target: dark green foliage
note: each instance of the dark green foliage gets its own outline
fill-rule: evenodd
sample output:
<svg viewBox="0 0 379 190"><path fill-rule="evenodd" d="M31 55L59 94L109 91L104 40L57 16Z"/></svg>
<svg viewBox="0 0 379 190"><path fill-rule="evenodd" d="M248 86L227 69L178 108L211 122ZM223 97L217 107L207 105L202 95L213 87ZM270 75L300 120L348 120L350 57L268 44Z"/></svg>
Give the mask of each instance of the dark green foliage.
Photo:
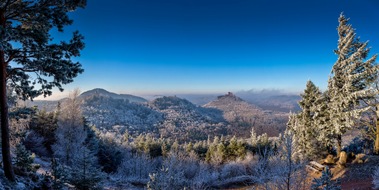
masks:
<svg viewBox="0 0 379 190"><path fill-rule="evenodd" d="M10 109L9 116L10 119L14 119L18 120L21 119L25 119L29 117L34 115L35 114L37 109L35 107L31 108L27 107L12 107L14 108Z"/></svg>
<svg viewBox="0 0 379 190"><path fill-rule="evenodd" d="M169 148L166 142L164 141L161 146L162 156L165 156L165 158L168 154L169 150Z"/></svg>
<svg viewBox="0 0 379 190"><path fill-rule="evenodd" d="M301 157L309 159L313 158L319 154L320 147L320 143L317 139L320 133L319 128L317 122L320 113L316 113L319 111L318 106L319 100L322 96L321 92L317 86L315 86L313 82L309 80L306 85L306 87L301 95L302 99L298 102L301 110L298 114L291 116L291 121L289 121L287 125L289 130L292 132L297 140L297 143L301 151Z"/></svg>
<svg viewBox="0 0 379 190"><path fill-rule="evenodd" d="M89 126L87 121L83 118L85 126L84 127L85 131L86 129L87 136L84 142L84 143L89 150L97 152L96 151L98 150L99 146L99 140L96 134L96 130L97 130L95 126Z"/></svg>
<svg viewBox="0 0 379 190"><path fill-rule="evenodd" d="M186 149L185 149L187 153L189 153L193 150L193 146L192 142L190 142L186 145Z"/></svg>
<svg viewBox="0 0 379 190"><path fill-rule="evenodd" d="M372 151L374 143L371 139L360 137L355 137L349 144L348 146L343 149L345 151L349 153L360 154L358 153L363 153L368 154L366 153Z"/></svg>
<svg viewBox="0 0 379 190"><path fill-rule="evenodd" d="M51 156L52 154L52 150L51 145L55 144L56 140L55 136L55 132L58 127L58 113L56 112L48 112L45 110L41 110L37 112L37 114L32 117L30 124L30 128L40 135L44 138L44 142L43 143L45 147L48 151Z"/></svg>
<svg viewBox="0 0 379 190"><path fill-rule="evenodd" d="M252 142L249 144L244 144L246 150L248 150L254 154L256 154L260 156L264 156L268 150L269 151L271 152L277 150L276 144L269 141L267 134L262 134L255 138L254 142Z"/></svg>
<svg viewBox="0 0 379 190"><path fill-rule="evenodd" d="M246 152L245 146L241 141L237 141L236 137L233 137L230 141L228 146L226 148L227 153L226 157L230 160L235 160L237 158L243 158L245 156Z"/></svg>
<svg viewBox="0 0 379 190"><path fill-rule="evenodd" d="M320 178L316 178L311 182L313 182L311 188L313 190L340 190L341 188L341 184L338 178L335 182L335 180L332 180L333 176L329 168L330 167L326 167L322 173L322 175Z"/></svg>
<svg viewBox="0 0 379 190"><path fill-rule="evenodd" d="M28 172L33 171L34 168L32 164L33 164L35 156L29 151L26 149L24 145L20 144L19 143L16 147L16 160L15 164L17 167L18 168L25 172Z"/></svg>
<svg viewBox="0 0 379 190"><path fill-rule="evenodd" d="M71 184L75 185L76 189L83 190L87 190L100 188L98 185L102 178L102 174L100 169L101 168L97 166L97 161L95 156L93 152L84 147L83 148L80 154L81 155L76 155L74 166L71 169L70 176L68 180L70 184Z"/></svg>
<svg viewBox="0 0 379 190"><path fill-rule="evenodd" d="M68 172L68 168L65 167L59 163L59 160L53 158L51 162L51 173L52 183L51 185L52 189L62 189L64 185L65 182L67 182Z"/></svg>
<svg viewBox="0 0 379 190"><path fill-rule="evenodd" d="M193 147L193 151L197 154L199 158L204 159L206 156L207 150L208 152L208 147L203 145L204 144L196 143L195 144Z"/></svg>
<svg viewBox="0 0 379 190"><path fill-rule="evenodd" d="M153 138L150 134L146 135L142 135L142 134L135 138L134 141L137 151L142 152L143 152L150 155L153 158L158 157L163 155L163 153L162 146L165 140L163 139L159 139ZM165 148L167 148L166 151L168 150L168 147Z"/></svg>
<svg viewBox="0 0 379 190"><path fill-rule="evenodd" d="M145 150L147 150L149 155L153 158L158 157L163 155L162 153L162 149L161 144L157 143L154 143L146 145L149 147Z"/></svg>
<svg viewBox="0 0 379 190"><path fill-rule="evenodd" d="M100 141L98 151L96 155L98 158L98 163L103 167L103 171L107 173L111 173L116 171L122 160L122 154L117 145L115 142L108 142Z"/></svg>
<svg viewBox="0 0 379 190"><path fill-rule="evenodd" d="M222 136L219 142L218 137L215 137L214 141L213 142L209 147L206 153L205 154L205 161L208 162L212 162L216 164L220 164L225 162L228 161L232 161L237 159L238 158L243 158L246 154L247 147L246 144L242 143L242 141L236 141L238 140L234 137L229 140L225 140L227 139L223 137Z"/></svg>

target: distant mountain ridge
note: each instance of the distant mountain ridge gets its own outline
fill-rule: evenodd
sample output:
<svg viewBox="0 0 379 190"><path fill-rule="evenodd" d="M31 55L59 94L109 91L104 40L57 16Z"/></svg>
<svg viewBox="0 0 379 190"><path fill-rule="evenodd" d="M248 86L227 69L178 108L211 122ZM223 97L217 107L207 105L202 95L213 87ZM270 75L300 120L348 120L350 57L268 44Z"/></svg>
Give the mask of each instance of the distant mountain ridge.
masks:
<svg viewBox="0 0 379 190"><path fill-rule="evenodd" d="M296 94L291 94L278 90L264 90L258 91L254 90L251 90L247 91L240 91L235 94L240 97L246 101L259 107L265 110L275 111L280 112L285 112L287 113L292 112L296 112L300 110L298 103L301 99L300 95Z"/></svg>
<svg viewBox="0 0 379 190"><path fill-rule="evenodd" d="M127 100L131 102L138 103L144 103L149 101L141 97L128 94L117 94L106 90L101 88L96 88L91 90L82 93L82 94L79 96L83 98L91 96L98 96L109 97L115 99L122 99Z"/></svg>
<svg viewBox="0 0 379 190"><path fill-rule="evenodd" d="M155 135L165 137L171 137L178 140L193 139L199 139L204 140L208 138L208 135L234 135L242 137L248 137L252 126L255 128L257 133L267 133L271 136L276 136L285 129L285 126L288 119L288 113L275 111L267 110L248 102L236 95L230 92L224 95L218 96L213 96L212 100L202 106L197 105L186 99L175 96L164 96L156 98L150 101L140 97L126 94L116 94L100 88L97 88L83 93L78 97L83 99L83 113L89 123L101 129L107 130L111 130L115 127L124 130L128 130L130 134L151 133ZM50 111L55 109L59 101L37 101L29 104L43 106L39 109L50 108L45 110ZM60 102L64 101L65 99L60 100Z"/></svg>

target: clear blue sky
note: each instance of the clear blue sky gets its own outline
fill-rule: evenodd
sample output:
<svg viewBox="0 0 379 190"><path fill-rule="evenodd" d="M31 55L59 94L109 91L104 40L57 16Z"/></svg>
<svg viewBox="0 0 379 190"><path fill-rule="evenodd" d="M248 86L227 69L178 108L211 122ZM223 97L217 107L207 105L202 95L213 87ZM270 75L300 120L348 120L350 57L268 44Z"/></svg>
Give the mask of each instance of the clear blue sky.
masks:
<svg viewBox="0 0 379 190"><path fill-rule="evenodd" d="M79 59L86 71L72 83L66 87L66 92L78 86L83 91L98 87L120 93L142 94L183 93L191 92L193 93L222 92L256 89L279 89L301 92L308 78L325 90L331 68L337 58L333 52L336 47L338 38L336 29L339 15L343 11L363 41L370 40L369 46L373 47L372 53L379 52L379 1L373 0L208 0L89 0L87 7L71 14L75 24L66 29L66 33L77 28L85 37L86 47Z"/></svg>

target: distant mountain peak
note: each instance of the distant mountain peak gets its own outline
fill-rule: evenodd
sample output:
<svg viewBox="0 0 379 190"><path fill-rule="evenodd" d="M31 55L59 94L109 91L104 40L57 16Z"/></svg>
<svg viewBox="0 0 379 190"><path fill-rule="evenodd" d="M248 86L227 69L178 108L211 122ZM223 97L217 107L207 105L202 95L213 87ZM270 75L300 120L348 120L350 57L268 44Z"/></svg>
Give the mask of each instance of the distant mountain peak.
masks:
<svg viewBox="0 0 379 190"><path fill-rule="evenodd" d="M234 94L231 92L226 93L228 94L222 95L217 97L218 100L228 99L229 100L239 101L243 101L242 99L238 97Z"/></svg>
<svg viewBox="0 0 379 190"><path fill-rule="evenodd" d="M102 88L95 88L89 91L99 92L103 92L110 93L110 92ZM89 92L88 90L87 92Z"/></svg>
<svg viewBox="0 0 379 190"><path fill-rule="evenodd" d="M124 99L130 101L128 102L133 102L140 103L147 102L147 100L141 97L128 94L117 94L106 90L101 88L96 88L82 93L80 96L84 98L87 97L100 96L107 97L115 99Z"/></svg>
<svg viewBox="0 0 379 190"><path fill-rule="evenodd" d="M82 96L93 95L105 95L109 96L112 95L118 95L115 93L113 93L101 88L97 88L90 90L86 91L81 94Z"/></svg>

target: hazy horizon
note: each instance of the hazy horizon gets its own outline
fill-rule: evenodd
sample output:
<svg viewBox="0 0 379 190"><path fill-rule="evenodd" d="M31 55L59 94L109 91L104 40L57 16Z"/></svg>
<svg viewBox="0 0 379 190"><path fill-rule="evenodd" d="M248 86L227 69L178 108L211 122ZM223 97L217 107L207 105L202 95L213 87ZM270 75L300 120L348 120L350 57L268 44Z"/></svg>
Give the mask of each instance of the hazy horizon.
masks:
<svg viewBox="0 0 379 190"><path fill-rule="evenodd" d="M126 94L138 96L148 99L150 99L154 97L165 96L181 96L185 95L202 96L215 96L227 94L229 92L231 92L235 94L242 93L262 94L273 95L277 94L278 95L298 95L303 92L289 91L284 90L286 89L256 89L242 90L230 91L208 92L160 92L152 93L154 92L148 93L135 93L125 90L117 91L113 91L109 89L100 87L96 87L99 89L103 89L109 92L115 93L118 94ZM71 90L65 90L62 92L54 92L52 95L45 98L42 96L35 98L35 100L59 100L68 97L69 93L73 91ZM96 88L90 89L88 89L84 90L80 88L76 88L79 89L81 93L91 90L95 89Z"/></svg>

